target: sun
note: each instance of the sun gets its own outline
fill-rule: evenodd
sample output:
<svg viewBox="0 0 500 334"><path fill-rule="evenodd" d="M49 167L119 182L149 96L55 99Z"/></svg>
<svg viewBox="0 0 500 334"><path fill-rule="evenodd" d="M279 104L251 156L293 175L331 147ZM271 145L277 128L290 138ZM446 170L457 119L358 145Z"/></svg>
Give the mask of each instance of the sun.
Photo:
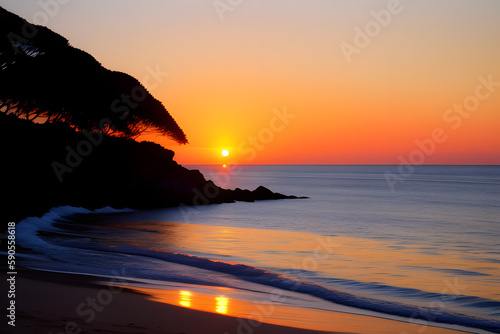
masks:
<svg viewBox="0 0 500 334"><path fill-rule="evenodd" d="M223 155L221 156L227 157L229 155L229 151L227 150L222 150L221 154Z"/></svg>

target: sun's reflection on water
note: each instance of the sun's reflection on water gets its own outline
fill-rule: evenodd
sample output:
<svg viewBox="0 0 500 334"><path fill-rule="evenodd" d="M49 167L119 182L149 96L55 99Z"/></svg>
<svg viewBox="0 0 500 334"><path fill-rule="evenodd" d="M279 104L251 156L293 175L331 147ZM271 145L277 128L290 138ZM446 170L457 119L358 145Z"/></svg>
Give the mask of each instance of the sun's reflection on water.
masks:
<svg viewBox="0 0 500 334"><path fill-rule="evenodd" d="M215 298L216 302L216 310L214 310L218 313L225 314L229 313L228 312L229 298L223 297L217 297Z"/></svg>
<svg viewBox="0 0 500 334"><path fill-rule="evenodd" d="M180 290L180 299L179 304L185 307L191 307L191 299L192 293L189 291Z"/></svg>
<svg viewBox="0 0 500 334"><path fill-rule="evenodd" d="M179 290L179 305L189 308L200 308L207 311L210 311L222 314L228 314L229 310L229 298L221 296L215 297L209 297L205 295L200 295L198 296L190 291L184 290Z"/></svg>
<svg viewBox="0 0 500 334"><path fill-rule="evenodd" d="M249 319L253 315L258 314L262 315L265 322L271 324L324 331L347 332L357 332L361 328L366 328L366 321L372 322L372 328L381 328L386 333L401 333L409 329L413 324L372 317L340 312L330 312L325 310L311 309L274 304L268 304L264 309L254 302L246 301L235 298L225 297L226 292L218 291L218 295L195 292L184 290L167 290L138 287L134 287L133 290L148 295L148 299L172 305L179 305L190 309ZM426 327L426 334L453 334L457 332L439 328Z"/></svg>

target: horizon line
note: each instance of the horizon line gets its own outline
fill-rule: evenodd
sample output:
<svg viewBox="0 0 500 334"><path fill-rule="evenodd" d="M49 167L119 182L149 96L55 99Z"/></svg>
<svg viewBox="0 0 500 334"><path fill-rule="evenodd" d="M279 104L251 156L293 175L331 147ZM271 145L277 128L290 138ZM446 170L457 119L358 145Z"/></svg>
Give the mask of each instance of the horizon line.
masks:
<svg viewBox="0 0 500 334"><path fill-rule="evenodd" d="M203 163L191 164L193 163L185 164L180 165L189 166L220 166L224 165L231 166L399 166L402 164L357 164L343 163L339 164L309 163L283 163L261 164L235 164L213 163ZM410 165L414 167L429 166L483 166L500 167L500 164L423 164L421 165Z"/></svg>

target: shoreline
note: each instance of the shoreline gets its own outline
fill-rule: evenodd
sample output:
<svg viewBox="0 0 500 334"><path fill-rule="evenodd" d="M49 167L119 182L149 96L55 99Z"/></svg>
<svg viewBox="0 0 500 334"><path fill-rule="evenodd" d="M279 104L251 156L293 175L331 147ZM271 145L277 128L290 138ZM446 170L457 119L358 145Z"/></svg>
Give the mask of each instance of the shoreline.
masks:
<svg viewBox="0 0 500 334"><path fill-rule="evenodd" d="M128 288L118 288L95 283L102 278L85 275L50 272L23 268L19 268L16 285L16 327L8 326L5 320L0 327L8 333L80 333L117 333L158 333L179 334L183 333L218 334L247 333L250 328L251 333L274 334L341 334L341 332L315 331L263 323L255 327L248 327L246 319L195 310L150 300L148 296Z"/></svg>
<svg viewBox="0 0 500 334"><path fill-rule="evenodd" d="M260 323L250 319L192 309L165 302L149 291L128 287L120 287L118 276L110 279L108 285L94 282L103 281L102 277L19 268L16 285L16 327L8 326L5 319L1 326L9 333L80 333L95 333L162 333L245 334L286 334L395 333L456 334L464 332L455 330L426 326L422 332L423 326L368 316L356 315L337 312L328 312L331 323L327 326L333 326L327 331L323 331L286 326L287 321L279 321L280 308L276 308L276 317L267 319ZM282 311L290 312L290 307L283 307ZM311 316L312 311L302 316Z"/></svg>

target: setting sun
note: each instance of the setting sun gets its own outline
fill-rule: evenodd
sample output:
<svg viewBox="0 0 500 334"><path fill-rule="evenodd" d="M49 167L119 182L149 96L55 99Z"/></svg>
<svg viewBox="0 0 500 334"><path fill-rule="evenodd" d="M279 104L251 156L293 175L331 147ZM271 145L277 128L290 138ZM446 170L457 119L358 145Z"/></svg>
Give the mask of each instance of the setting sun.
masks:
<svg viewBox="0 0 500 334"><path fill-rule="evenodd" d="M236 334L405 333L437 334L500 333L500 130L500 0L379 0L363 1L341 0L170 0L166 1L0 0L0 151L4 160L1 169L3 196L0 224L8 241L8 263L3 262L10 291L0 299L8 304L3 333L66 332L71 321L72 332L115 332ZM29 267L29 280L22 276Z"/></svg>

